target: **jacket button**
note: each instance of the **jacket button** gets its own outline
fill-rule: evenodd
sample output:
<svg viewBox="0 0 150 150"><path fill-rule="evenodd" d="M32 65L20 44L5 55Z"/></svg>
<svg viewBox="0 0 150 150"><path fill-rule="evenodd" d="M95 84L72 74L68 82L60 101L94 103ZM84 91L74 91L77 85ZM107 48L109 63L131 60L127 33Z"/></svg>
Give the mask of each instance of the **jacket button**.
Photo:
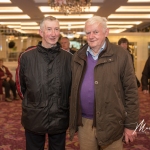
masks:
<svg viewBox="0 0 150 150"><path fill-rule="evenodd" d="M95 81L95 84L98 84L98 81Z"/></svg>
<svg viewBox="0 0 150 150"><path fill-rule="evenodd" d="M100 112L98 110L97 114L100 115Z"/></svg>

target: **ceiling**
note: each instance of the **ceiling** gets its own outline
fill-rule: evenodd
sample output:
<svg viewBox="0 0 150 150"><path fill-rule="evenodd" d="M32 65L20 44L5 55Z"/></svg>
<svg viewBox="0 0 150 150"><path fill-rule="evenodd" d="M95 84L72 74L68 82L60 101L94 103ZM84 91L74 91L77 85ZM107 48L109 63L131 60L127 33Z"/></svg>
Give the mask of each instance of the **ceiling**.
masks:
<svg viewBox="0 0 150 150"><path fill-rule="evenodd" d="M60 22L61 27L61 31L65 34L70 32L74 33L78 32L79 34L83 34L84 29L84 22L90 17L94 15L98 15L107 18L108 22L108 28L110 29L110 33L131 32L150 32L150 0L96 0L92 0L91 6L99 6L99 9L95 12L85 12L78 14L77 18L74 14L68 15L63 14L65 13L55 12L49 12L51 7L48 4L48 0L4 0L3 4L0 0L0 31L3 33L13 33L34 34L38 34L39 24L43 17L47 15L57 16L56 17ZM12 12L10 7L15 7L12 9L19 12ZM6 18L10 16L12 18ZM94 11L96 8L94 7ZM60 19L60 15L62 15ZM44 12L40 11L43 10ZM25 19L22 18L25 17Z"/></svg>

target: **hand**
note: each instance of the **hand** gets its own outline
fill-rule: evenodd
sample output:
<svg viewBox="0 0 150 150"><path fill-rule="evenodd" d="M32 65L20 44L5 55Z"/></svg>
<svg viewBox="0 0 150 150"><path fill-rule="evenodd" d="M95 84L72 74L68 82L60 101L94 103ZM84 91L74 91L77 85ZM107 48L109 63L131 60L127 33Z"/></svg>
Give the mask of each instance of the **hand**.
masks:
<svg viewBox="0 0 150 150"><path fill-rule="evenodd" d="M7 82L11 80L10 79L8 76L6 79Z"/></svg>
<svg viewBox="0 0 150 150"><path fill-rule="evenodd" d="M132 130L125 128L124 131L124 139L126 144L130 144L129 143L134 141L137 136L137 132L134 131L136 130Z"/></svg>
<svg viewBox="0 0 150 150"><path fill-rule="evenodd" d="M150 92L147 90L143 90L143 94L148 94Z"/></svg>
<svg viewBox="0 0 150 150"><path fill-rule="evenodd" d="M2 79L6 79L7 77L7 75L5 75L0 78Z"/></svg>

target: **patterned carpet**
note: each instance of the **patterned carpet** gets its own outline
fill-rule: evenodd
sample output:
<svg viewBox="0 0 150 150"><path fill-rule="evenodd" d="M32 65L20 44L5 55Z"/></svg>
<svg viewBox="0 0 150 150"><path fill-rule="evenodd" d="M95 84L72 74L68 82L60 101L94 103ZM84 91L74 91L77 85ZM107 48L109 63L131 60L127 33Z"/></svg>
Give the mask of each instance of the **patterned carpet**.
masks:
<svg viewBox="0 0 150 150"><path fill-rule="evenodd" d="M24 130L20 123L21 109L21 100L17 101L9 102L1 101L0 104L0 150L25 150L25 145ZM148 95L143 95L141 91L139 89L140 105L140 121L144 120L145 126L143 129L138 128L138 137L135 142L132 143L128 145L124 145L124 150L150 150L150 96ZM73 141L69 141L68 137L69 139L68 132L67 135L66 140L67 138L66 146L66 150L79 150L79 145L77 135L75 137ZM45 150L47 149L47 145L45 145Z"/></svg>

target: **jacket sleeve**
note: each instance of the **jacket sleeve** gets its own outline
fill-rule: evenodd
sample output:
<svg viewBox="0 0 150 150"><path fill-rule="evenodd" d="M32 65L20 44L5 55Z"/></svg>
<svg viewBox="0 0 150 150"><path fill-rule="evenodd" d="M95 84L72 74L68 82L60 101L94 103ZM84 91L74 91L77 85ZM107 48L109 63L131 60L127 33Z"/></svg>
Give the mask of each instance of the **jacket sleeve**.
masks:
<svg viewBox="0 0 150 150"><path fill-rule="evenodd" d="M25 91L26 91L26 86L24 76L25 62L24 61L23 54L21 54L18 60L18 66L16 70L16 85L18 93L21 99L23 99Z"/></svg>
<svg viewBox="0 0 150 150"><path fill-rule="evenodd" d="M146 62L143 70L141 80L142 86L142 90L148 90L148 80L150 77L150 57L149 57Z"/></svg>
<svg viewBox="0 0 150 150"><path fill-rule="evenodd" d="M139 105L138 98L139 100L138 94L138 90L137 86L136 79L133 66L132 63L131 57L128 55L124 56L126 57L124 61L124 66L122 68L122 80L124 95L124 99L126 115L125 122L125 128L131 129L134 130L136 128L137 124L139 121Z"/></svg>

